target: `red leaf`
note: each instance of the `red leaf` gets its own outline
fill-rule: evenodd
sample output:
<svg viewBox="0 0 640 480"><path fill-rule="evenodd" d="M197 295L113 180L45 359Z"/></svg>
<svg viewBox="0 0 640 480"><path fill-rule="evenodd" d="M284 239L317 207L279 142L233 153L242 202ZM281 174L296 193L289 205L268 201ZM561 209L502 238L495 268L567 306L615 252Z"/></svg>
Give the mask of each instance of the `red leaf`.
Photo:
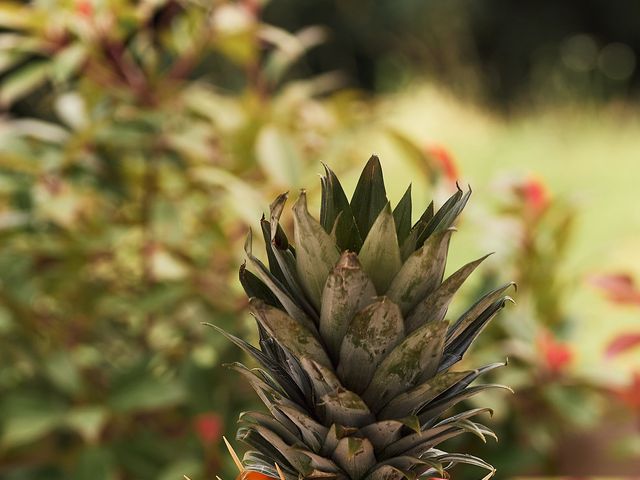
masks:
<svg viewBox="0 0 640 480"><path fill-rule="evenodd" d="M573 352L568 344L558 341L550 332L546 331L538 337L538 347L541 352L544 366L550 371L555 374L561 373L573 360Z"/></svg>
<svg viewBox="0 0 640 480"><path fill-rule="evenodd" d="M621 304L627 304L640 305L640 291L637 287L632 277L627 274L622 273L618 274L600 275L591 277L590 282L597 287L603 290L610 301Z"/></svg>
<svg viewBox="0 0 640 480"><path fill-rule="evenodd" d="M635 347L640 345L640 333L634 333L630 334L623 334L617 337L611 342L609 344L606 349L605 356L609 358L614 357Z"/></svg>

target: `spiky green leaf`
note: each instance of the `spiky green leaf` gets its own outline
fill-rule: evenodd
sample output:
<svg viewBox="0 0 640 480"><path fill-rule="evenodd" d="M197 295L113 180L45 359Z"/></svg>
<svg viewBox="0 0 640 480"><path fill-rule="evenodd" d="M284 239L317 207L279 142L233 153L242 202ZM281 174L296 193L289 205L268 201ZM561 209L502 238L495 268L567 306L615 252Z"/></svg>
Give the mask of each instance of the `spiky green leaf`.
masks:
<svg viewBox="0 0 640 480"><path fill-rule="evenodd" d="M376 294L375 287L362 269L356 254L351 252L343 252L336 266L328 278L323 291L321 306L319 330L331 357L337 362L343 338L352 319L356 313L370 303Z"/></svg>
<svg viewBox="0 0 640 480"><path fill-rule="evenodd" d="M335 423L343 426L359 428L374 422L375 418L369 409L368 405L356 394L350 391L341 389L329 394L325 395L320 399L319 406L322 411L325 424L331 424Z"/></svg>
<svg viewBox="0 0 640 480"><path fill-rule="evenodd" d="M361 238L366 238L383 208L388 202L380 162L377 156L372 155L362 172L353 195L350 205Z"/></svg>
<svg viewBox="0 0 640 480"><path fill-rule="evenodd" d="M376 461L372 444L365 438L351 437L347 437L340 440L333 454L332 458L344 471L348 473L351 479L358 480L362 478L366 472L374 466Z"/></svg>
<svg viewBox="0 0 640 480"><path fill-rule="evenodd" d="M422 247L415 252L403 263L402 267L391 283L386 295L398 305L404 315L411 311L415 306L441 284L446 264L449 243L453 230L449 229L429 238Z"/></svg>
<svg viewBox="0 0 640 480"><path fill-rule="evenodd" d="M417 383L430 377L436 372L443 352L445 335L447 326L446 321L427 324L406 337L404 341L394 348L390 354L385 358L376 371L363 397L373 410L377 411L387 404L391 399L413 387Z"/></svg>
<svg viewBox="0 0 640 480"><path fill-rule="evenodd" d="M460 380L466 377L470 373L465 371L459 372L451 372L445 371L429 379L417 386L395 397L379 412L378 417L383 419L400 418L410 415L416 414L421 408L439 395L453 386Z"/></svg>
<svg viewBox="0 0 640 480"><path fill-rule="evenodd" d="M322 227L308 212L306 198L306 194L303 190L293 208L294 218L294 234L297 247L296 254L296 263L298 275L303 287L311 302L316 308L320 308L322 292L327 278L339 259L339 253L334 241Z"/></svg>
<svg viewBox="0 0 640 480"><path fill-rule="evenodd" d="M421 301L416 306L407 317L405 321L405 327L407 332L411 332L425 323L436 321L440 321L444 319L449 305L453 297L472 272L476 269L479 264L490 255L490 254L465 265L448 277L440 286Z"/></svg>
<svg viewBox="0 0 640 480"><path fill-rule="evenodd" d="M261 261L252 254L252 233L250 229L244 248L246 256L247 265L252 269L254 273L273 293L289 315L301 324L310 329L314 330L315 326L313 322L308 316L296 303L288 294L285 287L275 278Z"/></svg>
<svg viewBox="0 0 640 480"><path fill-rule="evenodd" d="M410 184L403 196L393 211L394 222L395 222L398 241L399 245L402 245L405 240L408 236L411 229L412 213L411 185Z"/></svg>
<svg viewBox="0 0 640 480"><path fill-rule="evenodd" d="M284 312L276 308L272 307L257 299L250 300L250 309L256 318L271 336L277 341L280 346L299 358L308 357L321 364L330 368L331 363L324 349L314 334L309 330Z"/></svg>
<svg viewBox="0 0 640 480"><path fill-rule="evenodd" d="M322 188L322 196L320 216L320 222L324 229L329 233L335 231L336 242L342 251L349 250L355 252L359 251L362 245L362 241L349 202L339 181L335 174L328 166L324 165L325 171L325 176L321 178Z"/></svg>
<svg viewBox="0 0 640 480"><path fill-rule="evenodd" d="M358 256L362 267L374 284L378 294L382 295L387 291L392 280L401 268L402 264L395 228L394 222L389 203L387 203L380 212L366 238Z"/></svg>
<svg viewBox="0 0 640 480"><path fill-rule="evenodd" d="M402 315L398 306L386 297L381 297L376 301L358 312L351 321L346 331L340 352L340 360L337 371L345 386L357 393L361 393L368 385L376 369L386 356L404 337L404 328Z"/></svg>

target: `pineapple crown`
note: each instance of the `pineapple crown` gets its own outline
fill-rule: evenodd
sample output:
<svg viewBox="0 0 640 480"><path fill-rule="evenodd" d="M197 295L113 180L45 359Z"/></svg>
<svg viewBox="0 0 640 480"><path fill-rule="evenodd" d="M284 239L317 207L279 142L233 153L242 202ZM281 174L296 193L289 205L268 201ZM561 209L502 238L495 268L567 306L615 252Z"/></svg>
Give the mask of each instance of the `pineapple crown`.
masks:
<svg viewBox="0 0 640 480"><path fill-rule="evenodd" d="M508 387L490 384L470 386L482 374L506 364L501 362L466 371L449 370L461 359L475 338L511 297L503 295L513 282L486 293L452 323L444 319L450 302L464 281L487 256L466 264L443 280L452 227L472 192L458 189L436 212L432 201L413 225L410 186L393 211L388 200L379 159L373 155L364 168L350 202L335 174L325 165L319 222L309 214L304 190L293 207L295 248L290 242L279 222L288 194L279 195L270 206L270 218L261 220L268 266L253 255L251 232L245 245L246 263L240 268L240 281L250 300L250 309L258 324L259 348L221 330L217 329L257 361L259 368L249 369L238 363L230 366L246 377L270 412L243 413L237 437L252 448L243 456L246 469L277 477L279 472L288 480L310 478L389 480L444 475L448 468L461 462L489 469L488 479L496 470L480 458L466 454L446 452L438 448L443 441L469 431L484 440L495 433L473 419L490 408L464 409L452 416L445 415L452 407L483 390Z"/></svg>

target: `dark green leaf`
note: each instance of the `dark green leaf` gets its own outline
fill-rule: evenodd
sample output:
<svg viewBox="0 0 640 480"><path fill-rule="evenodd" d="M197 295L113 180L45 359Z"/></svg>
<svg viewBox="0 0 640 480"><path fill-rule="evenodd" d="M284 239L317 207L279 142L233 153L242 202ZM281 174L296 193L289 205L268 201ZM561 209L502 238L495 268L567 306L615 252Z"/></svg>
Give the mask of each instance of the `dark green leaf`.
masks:
<svg viewBox="0 0 640 480"><path fill-rule="evenodd" d="M373 155L368 162L362 172L353 195L350 205L361 238L366 238L372 226L387 203L388 203L381 166L378 157Z"/></svg>
<svg viewBox="0 0 640 480"><path fill-rule="evenodd" d="M500 298L505 291L516 284L514 282L510 282L489 292L482 297L458 318L450 328L447 334L447 344L449 344L467 328L472 323L493 303Z"/></svg>
<svg viewBox="0 0 640 480"><path fill-rule="evenodd" d="M509 297L504 297L491 305L462 331L459 335L448 340L440 369L444 370L448 368L452 365L461 360L467 350L481 331L488 323L505 305L507 301L514 301Z"/></svg>
<svg viewBox="0 0 640 480"><path fill-rule="evenodd" d="M363 244L347 197L338 179L332 170L325 164L325 176L321 178L322 186L322 197L320 217L320 222L324 229L329 233L335 231L336 242L341 251L348 250L354 252L358 252Z"/></svg>
<svg viewBox="0 0 640 480"><path fill-rule="evenodd" d="M399 245L402 245L411 230L412 212L411 186L410 184L405 193L394 210L393 213Z"/></svg>

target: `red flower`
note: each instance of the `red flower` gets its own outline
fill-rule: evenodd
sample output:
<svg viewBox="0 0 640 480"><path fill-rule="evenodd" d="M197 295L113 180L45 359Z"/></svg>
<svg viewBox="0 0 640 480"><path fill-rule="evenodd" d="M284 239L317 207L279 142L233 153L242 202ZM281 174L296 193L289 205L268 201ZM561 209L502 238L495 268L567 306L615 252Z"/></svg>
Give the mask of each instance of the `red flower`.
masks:
<svg viewBox="0 0 640 480"><path fill-rule="evenodd" d="M221 440L223 429L223 423L222 418L217 414L212 412L208 412L196 416L194 420L194 429L201 442L205 445Z"/></svg>
<svg viewBox="0 0 640 480"><path fill-rule="evenodd" d="M567 344L559 341L549 332L547 331L538 337L538 347L542 355L543 363L545 368L554 374L558 374L565 370L568 365L573 361L573 352Z"/></svg>
<svg viewBox="0 0 640 480"><path fill-rule="evenodd" d="M616 390L615 392L620 401L627 406L632 409L640 411L640 371L634 373L633 378L630 384L625 387L621 389Z"/></svg>
<svg viewBox="0 0 640 480"><path fill-rule="evenodd" d="M444 147L438 144L435 144L427 146L427 153L437 161L439 167L449 181L454 182L458 181L459 175L458 168L450 152Z"/></svg>
<svg viewBox="0 0 640 480"><path fill-rule="evenodd" d="M598 275L591 278L591 283L603 290L610 301L621 304L625 304L640 305L640 292L631 276L627 274L622 273L620 274Z"/></svg>
<svg viewBox="0 0 640 480"><path fill-rule="evenodd" d="M87 17L92 17L94 12L93 5L90 0L78 0L76 3L76 12L82 16Z"/></svg>
<svg viewBox="0 0 640 480"><path fill-rule="evenodd" d="M532 211L534 213L540 213L549 205L550 197L547 188L543 182L539 179L534 177L531 177L520 184L516 186L516 191L522 198L528 210Z"/></svg>

